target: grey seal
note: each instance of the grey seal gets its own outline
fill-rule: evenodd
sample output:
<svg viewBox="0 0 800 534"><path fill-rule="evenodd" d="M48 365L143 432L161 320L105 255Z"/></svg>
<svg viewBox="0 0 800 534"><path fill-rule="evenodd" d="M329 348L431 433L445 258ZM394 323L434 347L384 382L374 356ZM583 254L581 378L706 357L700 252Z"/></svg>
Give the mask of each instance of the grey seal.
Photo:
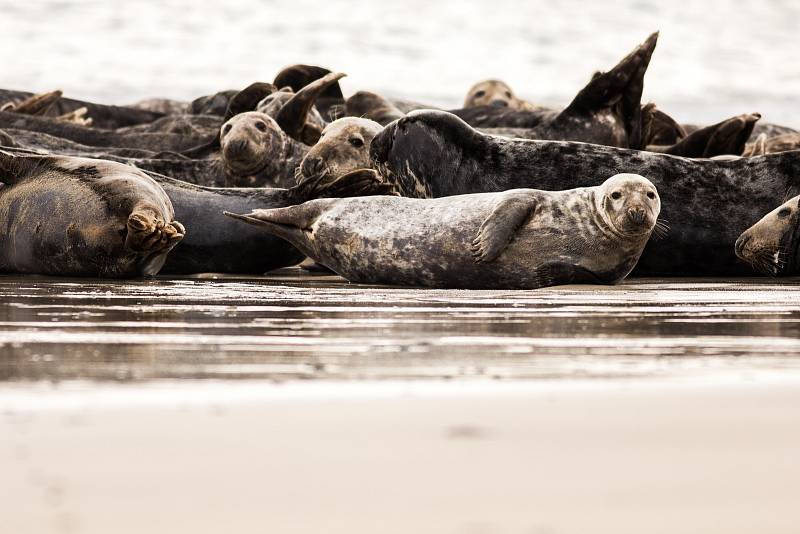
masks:
<svg viewBox="0 0 800 534"><path fill-rule="evenodd" d="M737 256L762 273L772 276L777 276L796 273L800 259L800 248L797 244L800 240L800 196L795 196L778 206L741 234L735 243L735 251Z"/></svg>
<svg viewBox="0 0 800 534"><path fill-rule="evenodd" d="M184 227L175 220L172 203L161 187L151 178L135 168L115 162L69 157L15 154L4 150L0 152L0 178L4 185L0 189L0 224L3 228L3 238L0 244L0 272L13 273L120 278L155 275L163 265L169 252L184 236Z"/></svg>
<svg viewBox="0 0 800 534"><path fill-rule="evenodd" d="M247 214L227 214L255 225L289 241L310 257L353 282L390 284L448 288L501 289L531 289L566 283L617 283L633 269L656 223L660 208L658 195L654 186L642 176L621 174L611 177L599 186L558 192L523 189L431 199L413 199L388 196L317 200L290 208L253 211Z"/></svg>
<svg viewBox="0 0 800 534"><path fill-rule="evenodd" d="M373 165L387 181L397 185L404 196L435 197L528 187L550 190L568 189L588 185L593 176L629 172L647 176L657 188L662 199L663 219L672 226L666 237L648 245L634 273L641 275L678 275L739 276L751 273L734 255L734 244L739 234L789 196L800 194L800 152L796 151L751 158L735 158L729 161L685 158L662 154L581 143L511 139L481 134L452 114L432 111L419 111L387 126L373 140L370 148Z"/></svg>

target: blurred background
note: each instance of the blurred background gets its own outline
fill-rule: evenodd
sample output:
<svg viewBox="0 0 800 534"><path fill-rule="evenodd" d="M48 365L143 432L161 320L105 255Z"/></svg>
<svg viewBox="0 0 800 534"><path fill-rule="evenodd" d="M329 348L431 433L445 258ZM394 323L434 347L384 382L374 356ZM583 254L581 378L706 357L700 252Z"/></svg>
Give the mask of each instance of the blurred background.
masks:
<svg viewBox="0 0 800 534"><path fill-rule="evenodd" d="M240 88L256 80L270 81L281 67L294 63L316 64L349 73L342 86L347 94L363 89L449 108L459 107L469 86L482 78L497 77L506 80L520 96L542 104L564 106L596 70L607 70L656 29L662 33L647 76L644 96L683 122L711 122L738 113L758 111L769 121L800 128L800 70L796 56L800 2L775 0L664 2L649 0L622 0L602 2L564 1L461 0L453 2L406 0L390 3L343 0L282 2L262 0L231 0L223 2L152 0L131 2L38 0L1 2L0 41L6 54L0 87L39 91L61 88L70 97L113 103L129 103L152 96L187 99L229 88Z"/></svg>

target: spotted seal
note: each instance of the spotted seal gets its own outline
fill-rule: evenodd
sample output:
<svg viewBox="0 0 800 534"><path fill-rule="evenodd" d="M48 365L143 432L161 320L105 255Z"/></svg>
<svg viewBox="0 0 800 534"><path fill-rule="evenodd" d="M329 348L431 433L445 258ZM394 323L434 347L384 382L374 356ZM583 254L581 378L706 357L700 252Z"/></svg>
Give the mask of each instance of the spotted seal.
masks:
<svg viewBox="0 0 800 534"><path fill-rule="evenodd" d="M163 265L169 252L184 236L184 227L175 220L172 204L162 188L151 178L135 168L114 162L68 157L17 154L3 150L0 154L0 179L4 184L0 189L0 224L3 228L3 238L0 242L0 272L13 273L120 278L155 275Z"/></svg>
<svg viewBox="0 0 800 534"><path fill-rule="evenodd" d="M621 281L634 267L656 223L660 208L658 194L650 182L641 176L621 174L611 177L599 186L558 192L523 189L431 199L413 199L388 196L317 200L290 208L253 211L247 214L227 214L255 225L289 241L312 258L353 282L378 283L444 288L503 289L531 289L566 283L615 283Z"/></svg>
<svg viewBox="0 0 800 534"><path fill-rule="evenodd" d="M527 187L556 190L585 186L598 173L609 175L621 172L630 172L646 176L655 184L661 196L664 219L673 227L664 238L647 246L634 273L644 275L703 275L736 276L750 273L745 266L736 260L733 245L739 234L790 195L800 193L800 152L787 152L754 158L735 158L729 161L685 158L648 152L579 143L509 139L481 134L458 118L445 112L417 111L388 126L373 139L370 150L374 168L379 169L384 179L397 185L404 196L435 197Z"/></svg>

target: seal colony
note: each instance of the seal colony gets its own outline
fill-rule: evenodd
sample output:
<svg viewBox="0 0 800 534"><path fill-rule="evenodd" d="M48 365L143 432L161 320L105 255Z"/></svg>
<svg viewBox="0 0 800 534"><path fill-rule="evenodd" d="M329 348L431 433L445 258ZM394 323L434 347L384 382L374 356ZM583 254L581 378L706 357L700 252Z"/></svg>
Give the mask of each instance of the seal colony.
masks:
<svg viewBox="0 0 800 534"><path fill-rule="evenodd" d="M750 110L709 125L681 124L651 102L642 102L645 75L656 48L659 33L654 33L606 72L597 71L564 109L548 108L517 94L505 80L485 79L469 88L459 107L446 111L361 90L346 97L339 84L345 74L314 65L290 65L269 81L256 81L241 89L225 89L187 101L153 98L123 107L68 99L57 89L41 93L0 89L0 221L5 231L0 242L0 272L75 276L128 277L211 272L253 274L300 263L306 256L352 281L448 288L534 288L567 283L617 283L629 274L737 276L759 272L775 276L797 274L799 249L800 131L761 120L761 115Z"/></svg>

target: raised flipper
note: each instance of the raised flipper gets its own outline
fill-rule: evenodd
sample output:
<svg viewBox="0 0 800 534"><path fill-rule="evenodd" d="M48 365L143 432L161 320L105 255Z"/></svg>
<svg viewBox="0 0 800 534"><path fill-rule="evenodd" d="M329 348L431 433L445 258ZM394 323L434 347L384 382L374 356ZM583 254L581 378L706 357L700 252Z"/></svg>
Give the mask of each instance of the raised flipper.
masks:
<svg viewBox="0 0 800 534"><path fill-rule="evenodd" d="M733 155L738 156L743 154L747 142L756 123L762 117L757 113L751 113L737 116L707 127L696 130L674 145L667 147L652 146L647 149L652 151L692 158L708 158L721 155Z"/></svg>
<svg viewBox="0 0 800 534"><path fill-rule="evenodd" d="M628 139L628 146L632 148L642 147L641 122L641 97L643 90L644 76L657 42L659 32L654 32L644 43L640 45L608 72L595 74L591 80L576 96L560 115L566 117L573 115L584 115L615 106L621 117Z"/></svg>
<svg viewBox="0 0 800 534"><path fill-rule="evenodd" d="M37 94L29 97L17 103L12 102L8 102L1 107L0 110L13 112L23 114L41 116L46 114L62 97L62 91L58 90Z"/></svg>
<svg viewBox="0 0 800 534"><path fill-rule="evenodd" d="M536 207L535 196L528 192L513 192L506 195L494 208L491 214L485 219L472 243L472 253L476 263L493 261L503 252L516 232L534 212Z"/></svg>
<svg viewBox="0 0 800 534"><path fill-rule="evenodd" d="M290 87L296 93L309 84L330 74L331 70L321 67L309 65L297 64L283 69L275 78L273 83L279 88ZM335 120L344 107L344 97L340 86L337 82L326 87L316 100L315 106L320 113L330 121Z"/></svg>

